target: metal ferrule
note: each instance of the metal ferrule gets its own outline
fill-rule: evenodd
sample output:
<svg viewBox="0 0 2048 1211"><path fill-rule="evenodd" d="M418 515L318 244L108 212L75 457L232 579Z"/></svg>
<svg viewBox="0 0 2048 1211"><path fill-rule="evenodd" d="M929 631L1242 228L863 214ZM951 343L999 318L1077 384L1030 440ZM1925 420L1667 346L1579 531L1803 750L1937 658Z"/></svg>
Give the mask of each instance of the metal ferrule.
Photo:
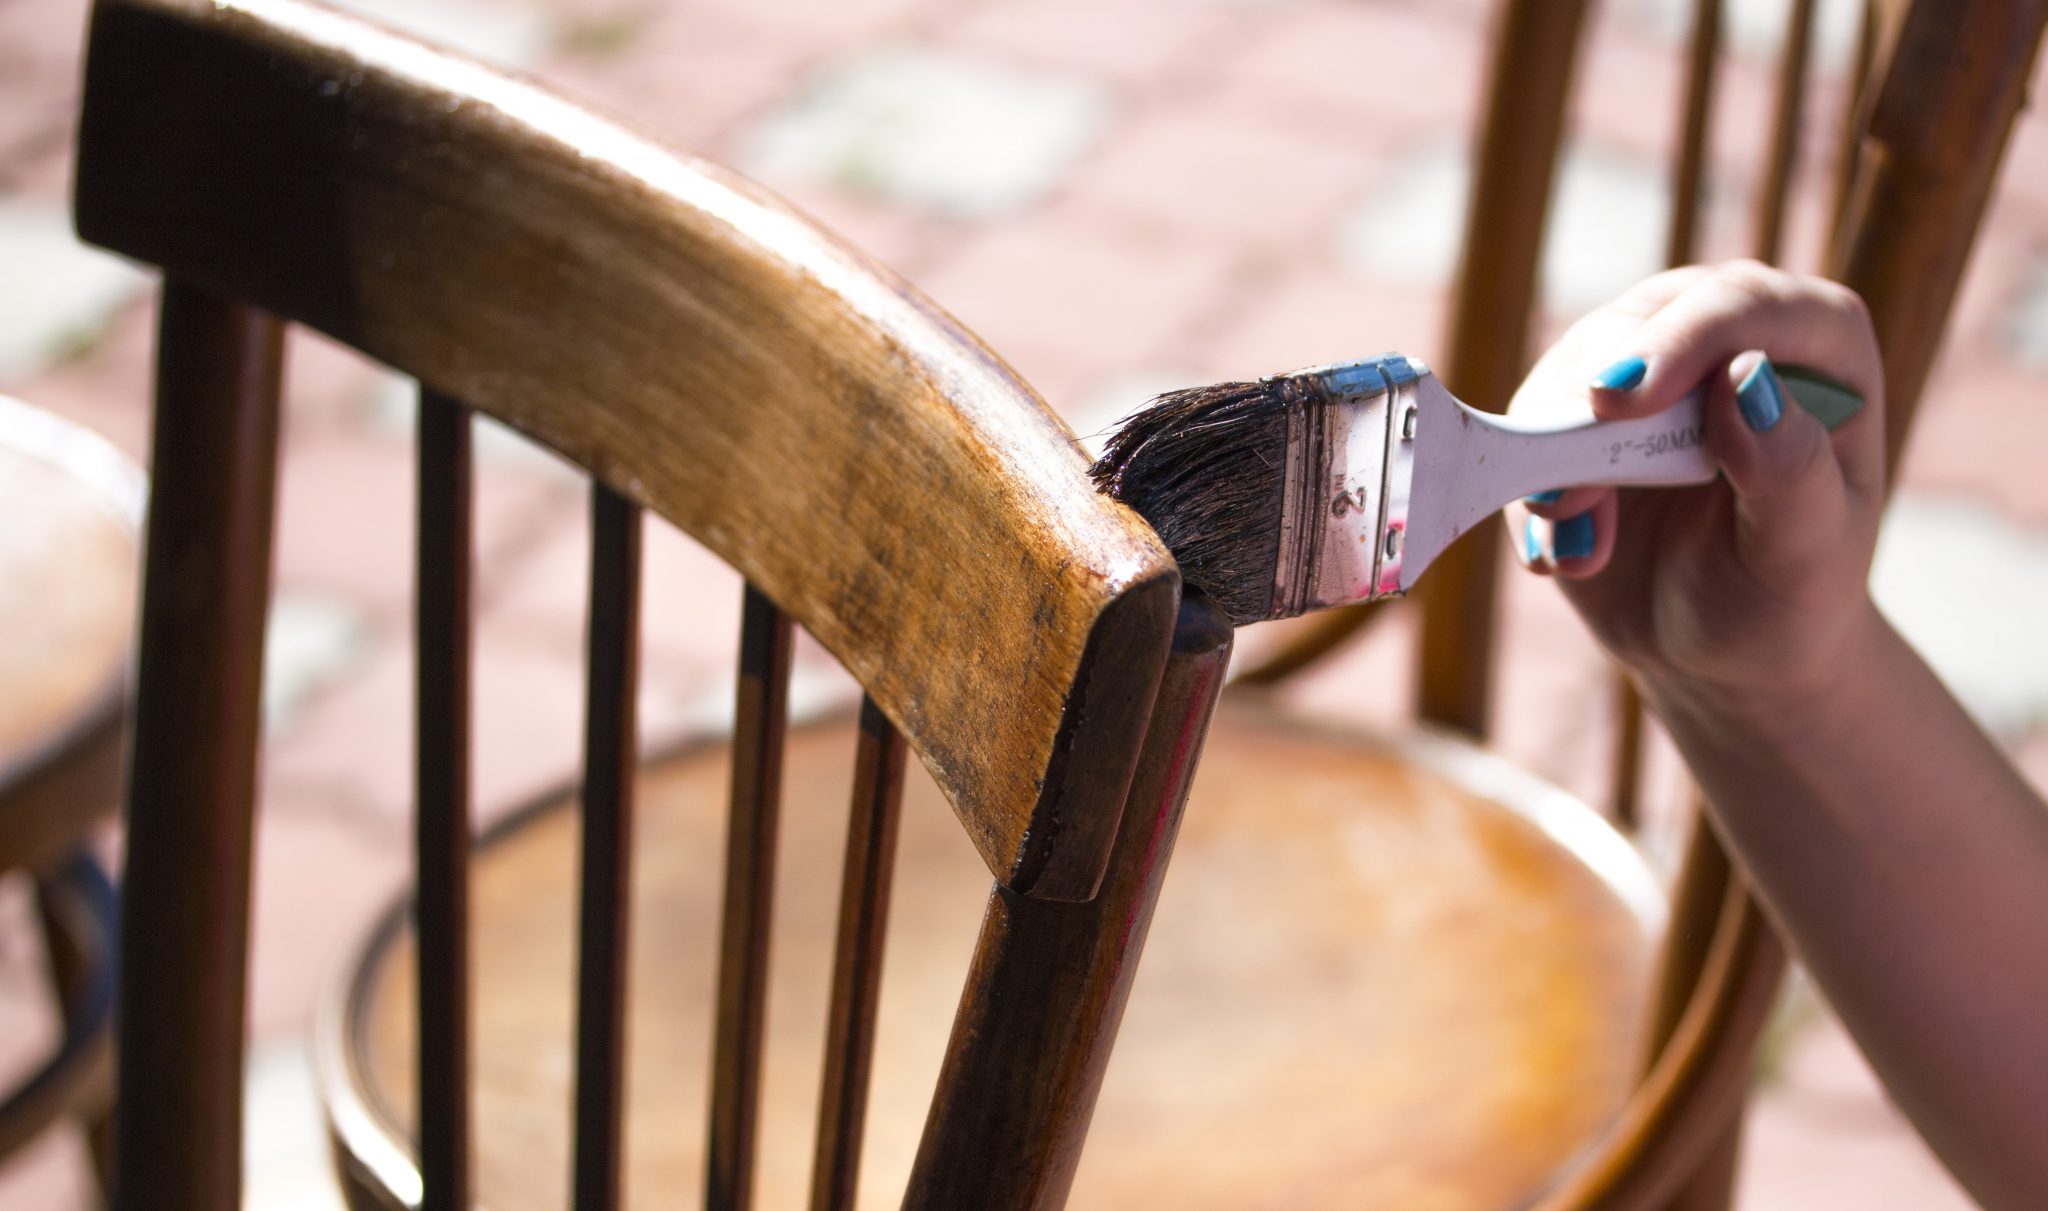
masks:
<svg viewBox="0 0 2048 1211"><path fill-rule="evenodd" d="M1413 459L1414 384L1430 371L1420 362L1396 353L1380 357L1311 368L1282 377L1307 381L1312 387L1303 402L1289 410L1280 542L1272 618L1291 617L1317 608L1356 602L1400 592L1400 567Z"/></svg>

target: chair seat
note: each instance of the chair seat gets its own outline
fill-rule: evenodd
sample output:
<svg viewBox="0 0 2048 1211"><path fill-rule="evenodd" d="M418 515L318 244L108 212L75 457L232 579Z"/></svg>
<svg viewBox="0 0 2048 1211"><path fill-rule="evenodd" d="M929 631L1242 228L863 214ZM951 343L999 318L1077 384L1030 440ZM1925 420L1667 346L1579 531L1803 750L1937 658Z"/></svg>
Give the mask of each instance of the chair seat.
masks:
<svg viewBox="0 0 2048 1211"><path fill-rule="evenodd" d="M96 435L11 398L0 396L0 532L0 872L16 868L41 869L66 857L117 805L126 668L134 631L142 489L141 472Z"/></svg>
<svg viewBox="0 0 2048 1211"><path fill-rule="evenodd" d="M1633 1081L1655 921L1656 886L1631 847L1583 806L1470 748L1425 736L1386 743L1332 734L1229 703L1213 729L1075 1185L1072 1208L1508 1209L1541 1190L1614 1113ZM567 1189L577 822L569 799L524 811L488 839L474 870L478 1202L497 1211L561 1207ZM707 742L675 753L643 770L635 865L626 1178L629 1206L685 1206L701 1191L727 769L725 749ZM910 1166L989 885L986 870L936 789L914 762L906 788L861 1192L863 1207L894 1206ZM850 719L791 730L776 899L758 1207L806 1206L854 729ZM321 1066L331 1127L358 1207L395 1206L418 1190L411 1160L414 962L402 904L374 935L322 1021Z"/></svg>

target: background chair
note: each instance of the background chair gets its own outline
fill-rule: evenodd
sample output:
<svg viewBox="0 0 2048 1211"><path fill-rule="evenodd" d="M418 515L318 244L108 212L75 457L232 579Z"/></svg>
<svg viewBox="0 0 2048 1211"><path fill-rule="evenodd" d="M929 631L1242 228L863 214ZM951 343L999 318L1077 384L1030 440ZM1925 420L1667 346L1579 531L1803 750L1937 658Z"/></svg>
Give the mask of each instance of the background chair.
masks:
<svg viewBox="0 0 2048 1211"><path fill-rule="evenodd" d="M1832 224L1820 270L1860 291L1871 310L1886 360L1889 468L1895 474L2037 53L2044 15L2038 5L1992 3L1962 10L1898 1L1864 6L1851 89L1826 190ZM1541 1205L1725 1207L1730 1202L1746 1074L1784 967L1784 952L1703 815L1694 809L1646 1036L1646 1079L1604 1139ZM1501 18L1444 376L1461 398L1506 401L1527 367L1537 310L1537 271L1586 6L1508 3ZM1496 657L1498 529L1486 527L1433 567L1425 588L1417 711L1422 719L1478 737L1488 733ZM1697 259L1723 13L1719 0L1694 5L1692 50L1673 162L1667 261L1678 265ZM1814 4L1789 2L1768 156L1756 173L1750 253L1768 262L1781 259L1803 124ZM1373 606L1315 618L1245 678L1254 683L1277 684L1327 656L1372 618ZM1637 824L1643 734L1641 703L1618 677L1612 816ZM1930 94L1928 72L1954 76Z"/></svg>
<svg viewBox="0 0 2048 1211"><path fill-rule="evenodd" d="M107 1163L116 901L114 889L88 843L117 807L143 483L135 466L97 436L19 401L0 395L0 513L9 519L0 540L0 720L0 874L23 873L31 878L62 1029L51 1056L0 1100L0 1156L8 1156L67 1116L79 1120L100 1168Z"/></svg>
<svg viewBox="0 0 2048 1211"><path fill-rule="evenodd" d="M165 269L128 835L115 1200L120 1207L217 1208L237 1201L242 1031L259 654L267 594L281 321L305 321L435 385L422 402L418 611L419 1124L423 1206L471 1203L468 793L469 407L506 419L594 472L593 610L586 747L577 1186L586 1206L610 1202L617 1175L622 971L639 509L687 528L747 574L709 1170L712 1201L745 1201L759 1076L763 938L794 622L838 653L869 692L867 771L859 811L885 830L905 746L931 767L1000 885L967 1010L1013 996L955 1049L953 1081L980 1118L966 1148L935 1148L919 1173L934 1205L996 1205L1024 1171L1049 1190L1072 1162L1161 870L1129 858L1163 853L1230 643L1199 601L1180 602L1174 567L1144 526L1092 492L1068 435L1004 366L920 298L749 186L655 148L530 89L315 7L115 1L95 9L80 137L75 215L83 237ZM870 900L851 909L832 1098L857 1104ZM1060 1082L977 1084L990 1050L1070 1066ZM1077 939L1101 956L1091 973L1043 960Z"/></svg>

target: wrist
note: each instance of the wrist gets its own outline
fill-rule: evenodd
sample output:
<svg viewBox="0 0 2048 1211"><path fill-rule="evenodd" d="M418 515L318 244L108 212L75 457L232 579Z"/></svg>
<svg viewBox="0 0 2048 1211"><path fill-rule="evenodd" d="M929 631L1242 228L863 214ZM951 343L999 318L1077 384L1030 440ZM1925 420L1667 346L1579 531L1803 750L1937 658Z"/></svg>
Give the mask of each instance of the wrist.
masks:
<svg viewBox="0 0 2048 1211"><path fill-rule="evenodd" d="M1797 742L1813 730L1841 717L1883 678L1878 671L1891 627L1867 595L1805 657L1776 669L1773 676L1733 682L1667 669L1638 672L1639 687L1646 701L1668 722L1687 720L1715 731L1740 736Z"/></svg>

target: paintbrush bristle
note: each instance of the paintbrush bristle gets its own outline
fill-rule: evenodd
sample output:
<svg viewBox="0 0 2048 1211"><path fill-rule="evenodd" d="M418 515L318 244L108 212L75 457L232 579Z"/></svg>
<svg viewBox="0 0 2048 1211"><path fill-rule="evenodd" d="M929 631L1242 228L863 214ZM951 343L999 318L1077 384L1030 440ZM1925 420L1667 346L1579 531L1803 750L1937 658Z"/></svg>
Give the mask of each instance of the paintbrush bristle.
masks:
<svg viewBox="0 0 2048 1211"><path fill-rule="evenodd" d="M1090 471L1097 488L1134 509L1154 528L1178 562L1185 582L1209 595L1239 626L1272 616L1285 484L1289 409L1303 406L1313 388L1299 376L1256 381L1223 383L1172 392L1157 397L1126 418Z"/></svg>

